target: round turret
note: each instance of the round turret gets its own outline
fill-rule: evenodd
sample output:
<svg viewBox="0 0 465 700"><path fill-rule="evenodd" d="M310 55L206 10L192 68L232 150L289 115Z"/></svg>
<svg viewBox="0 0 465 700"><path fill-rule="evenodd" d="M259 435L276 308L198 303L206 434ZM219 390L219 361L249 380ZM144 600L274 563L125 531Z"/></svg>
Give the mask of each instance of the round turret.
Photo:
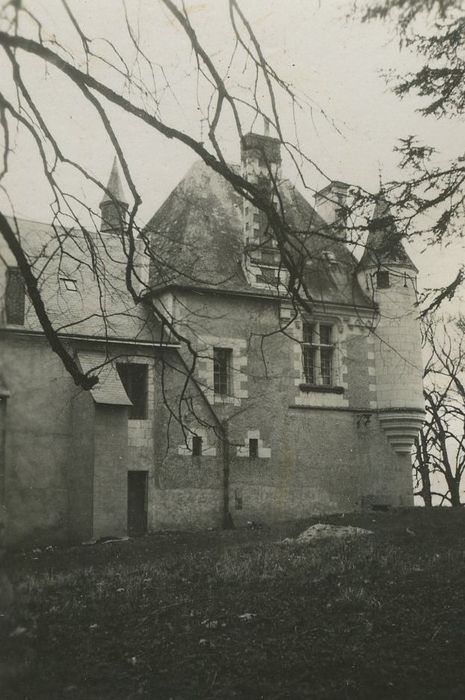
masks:
<svg viewBox="0 0 465 700"><path fill-rule="evenodd" d="M364 254L359 264L358 278L361 285L372 296L378 307L378 312L371 339L375 361L377 406L381 423L394 450L399 453L408 453L422 423L424 412L421 340L416 291L417 269L406 252L387 203L380 199L375 209Z"/></svg>

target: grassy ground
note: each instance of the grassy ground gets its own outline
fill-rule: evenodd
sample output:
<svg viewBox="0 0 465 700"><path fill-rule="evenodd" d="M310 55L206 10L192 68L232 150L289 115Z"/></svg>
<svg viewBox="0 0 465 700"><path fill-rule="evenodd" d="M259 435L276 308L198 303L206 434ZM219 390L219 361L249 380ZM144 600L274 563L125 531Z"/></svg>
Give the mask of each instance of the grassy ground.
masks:
<svg viewBox="0 0 465 700"><path fill-rule="evenodd" d="M267 529L196 533L161 533L126 542L11 555L7 566L17 591L15 626L25 628L9 640L20 648L28 647L34 659L29 673L0 693L1 698L122 700L127 698L180 699L279 698L396 698L465 698L465 511L420 510L326 517L323 521L372 528L375 536L348 542L322 542L311 545L282 545L279 540L302 530L308 522Z"/></svg>

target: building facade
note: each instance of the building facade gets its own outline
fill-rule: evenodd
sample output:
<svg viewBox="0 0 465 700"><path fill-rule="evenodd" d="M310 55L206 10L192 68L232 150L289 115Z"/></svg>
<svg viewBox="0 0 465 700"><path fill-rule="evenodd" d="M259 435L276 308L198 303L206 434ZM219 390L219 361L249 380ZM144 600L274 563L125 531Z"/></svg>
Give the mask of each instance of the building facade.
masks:
<svg viewBox="0 0 465 700"><path fill-rule="evenodd" d="M49 346L31 308L13 259L6 251L1 260L0 470L1 494L8 513L7 538L11 543L91 540L168 528L212 527L250 521L267 522L333 512L413 504L410 450L423 416L420 332L415 308L417 271L401 244L387 206L381 198L374 213L363 257L358 263L339 237L327 235L348 190L338 181L318 193L314 208L282 177L279 143L271 137L249 133L243 140L241 170L252 181L271 173L277 179L287 223L296 234L296 249L311 304L302 309L286 295L287 273L264 215L238 196L231 185L200 162L194 165L149 222L139 242L135 270L146 291L144 301L136 305L125 288L124 196L115 164L102 205L102 231L84 248L79 234L65 236L68 255L61 258L59 269L49 263L57 232L35 222L19 222L22 240L41 275L43 296L51 320L84 371L100 378L90 392L78 389ZM88 262L94 250L105 260L105 281Z"/></svg>

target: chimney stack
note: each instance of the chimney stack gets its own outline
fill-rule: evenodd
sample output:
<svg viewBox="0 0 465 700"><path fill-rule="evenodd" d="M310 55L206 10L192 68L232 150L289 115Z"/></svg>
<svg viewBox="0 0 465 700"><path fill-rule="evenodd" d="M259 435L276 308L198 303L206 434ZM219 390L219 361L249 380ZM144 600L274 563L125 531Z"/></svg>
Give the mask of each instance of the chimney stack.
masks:
<svg viewBox="0 0 465 700"><path fill-rule="evenodd" d="M250 132L242 137L241 146L241 159L244 176L252 182L266 181L269 183L271 179L278 178L281 161L280 143L279 139L269 136L269 124L265 129L268 133L263 135Z"/></svg>
<svg viewBox="0 0 465 700"><path fill-rule="evenodd" d="M344 213L341 209L346 205L349 185L339 181L333 181L315 194L315 210L327 224L333 224L337 221L344 223Z"/></svg>

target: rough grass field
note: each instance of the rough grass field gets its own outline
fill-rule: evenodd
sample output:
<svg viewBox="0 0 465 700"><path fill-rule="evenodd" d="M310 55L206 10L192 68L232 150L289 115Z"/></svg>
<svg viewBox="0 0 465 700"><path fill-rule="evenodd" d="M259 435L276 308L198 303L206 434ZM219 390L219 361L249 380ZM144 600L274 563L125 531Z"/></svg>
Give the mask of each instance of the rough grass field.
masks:
<svg viewBox="0 0 465 700"><path fill-rule="evenodd" d="M127 542L9 555L8 572L16 587L16 633L10 640L12 653L21 649L34 658L28 673L2 690L1 698L118 700L129 698L169 699L294 698L465 698L465 512L447 509L413 510L328 517L319 521L355 525L375 530L372 538L301 545L282 545L279 541L304 529L309 521L250 531L162 533Z"/></svg>

